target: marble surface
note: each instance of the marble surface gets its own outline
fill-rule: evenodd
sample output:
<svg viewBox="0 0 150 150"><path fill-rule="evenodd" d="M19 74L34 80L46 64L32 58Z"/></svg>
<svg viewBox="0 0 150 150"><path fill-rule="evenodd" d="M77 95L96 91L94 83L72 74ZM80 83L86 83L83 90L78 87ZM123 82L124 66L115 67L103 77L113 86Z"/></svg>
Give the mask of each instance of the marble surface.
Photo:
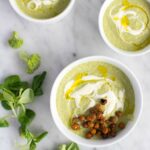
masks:
<svg viewBox="0 0 150 150"><path fill-rule="evenodd" d="M36 73L46 70L49 72L44 86L45 95L37 99L37 101L30 106L37 114L36 118L31 126L32 130L38 130L43 129L49 131L49 135L38 145L38 150L55 150L57 145L61 143L70 142L57 129L52 119L49 109L49 95L53 82L60 71L67 65L77 59L88 56L95 55L105 55L119 60L128 66L135 73L142 85L144 97L144 107L141 119L133 132L125 139L119 143L106 148L101 148L97 149L93 148L89 148L81 146L81 150L150 150L150 129L149 131L150 123L149 119L150 113L150 53L146 55L132 58L120 55L109 49L103 41L98 30L98 14L103 0L77 0L73 10L66 18L59 22L54 24L36 24L23 19L16 14L10 6L8 0L0 0L0 64L0 81L6 76L12 74L20 74L23 79L31 80L32 75L27 75L24 71L24 67L18 58L18 50L13 50L7 45L7 40L12 30L17 30L25 40L25 43L22 49L32 52L37 52L41 54L42 58L42 64L40 68ZM10 128L0 129L0 150L16 150L15 141L21 141L18 132L18 123L12 119ZM0 106L0 117L7 113Z"/></svg>

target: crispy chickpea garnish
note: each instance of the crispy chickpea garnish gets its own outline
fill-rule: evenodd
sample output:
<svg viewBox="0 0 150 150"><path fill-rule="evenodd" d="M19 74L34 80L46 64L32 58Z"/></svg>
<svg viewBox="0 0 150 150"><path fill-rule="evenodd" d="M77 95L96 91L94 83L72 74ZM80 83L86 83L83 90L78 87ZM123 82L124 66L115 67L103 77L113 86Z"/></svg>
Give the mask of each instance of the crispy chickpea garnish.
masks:
<svg viewBox="0 0 150 150"><path fill-rule="evenodd" d="M86 124L88 124L88 128L93 128L94 127L94 123L90 121Z"/></svg>
<svg viewBox="0 0 150 150"><path fill-rule="evenodd" d="M97 118L98 120L102 120L104 117L103 118L103 113L102 112L98 112L97 114Z"/></svg>
<svg viewBox="0 0 150 150"><path fill-rule="evenodd" d="M81 125L85 128L88 128L88 124L89 123L85 122Z"/></svg>
<svg viewBox="0 0 150 150"><path fill-rule="evenodd" d="M93 136L94 135L96 134L96 129L91 129L90 132Z"/></svg>
<svg viewBox="0 0 150 150"><path fill-rule="evenodd" d="M120 111L116 111L116 113L115 113L117 117L121 117L123 114L124 113Z"/></svg>
<svg viewBox="0 0 150 150"><path fill-rule="evenodd" d="M113 116L109 118L109 121L112 123L117 123L118 119L116 116Z"/></svg>
<svg viewBox="0 0 150 150"><path fill-rule="evenodd" d="M79 130L80 128L79 124L77 123L73 123L71 126L72 129L75 130Z"/></svg>
<svg viewBox="0 0 150 150"><path fill-rule="evenodd" d="M118 124L118 126L120 129L124 129L125 127L125 123L121 122Z"/></svg>
<svg viewBox="0 0 150 150"><path fill-rule="evenodd" d="M82 115L78 117L80 121L85 121L85 117L86 116Z"/></svg>
<svg viewBox="0 0 150 150"><path fill-rule="evenodd" d="M104 134L108 134L109 130L107 127L103 127L102 130L103 135Z"/></svg>
<svg viewBox="0 0 150 150"><path fill-rule="evenodd" d="M87 132L85 136L87 139L91 139L93 135L89 132L88 133Z"/></svg>
<svg viewBox="0 0 150 150"><path fill-rule="evenodd" d="M99 123L95 123L94 126L95 129L99 129L100 126Z"/></svg>

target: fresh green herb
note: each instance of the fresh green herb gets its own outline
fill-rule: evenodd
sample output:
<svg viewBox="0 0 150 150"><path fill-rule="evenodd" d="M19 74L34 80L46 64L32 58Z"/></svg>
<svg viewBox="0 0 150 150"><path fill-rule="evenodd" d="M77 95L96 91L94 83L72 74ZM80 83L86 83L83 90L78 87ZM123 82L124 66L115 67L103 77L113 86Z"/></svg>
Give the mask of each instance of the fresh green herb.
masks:
<svg viewBox="0 0 150 150"><path fill-rule="evenodd" d="M40 58L39 54L33 54L29 55L27 52L23 51L21 52L20 53L20 59L24 61L27 67L27 73L31 74L36 70L39 68L41 61L41 56Z"/></svg>
<svg viewBox="0 0 150 150"><path fill-rule="evenodd" d="M42 91L43 94L42 88L41 88L46 75L46 72L43 72L43 73L34 77L32 83L32 88L29 88L29 86L28 82L24 81L21 81L20 77L17 75L13 75L8 77L4 79L4 82L0 84L0 100L3 107L7 110L11 110L13 115L10 116L14 118L16 118L20 124L20 130L21 136L23 136L27 141L27 145L25 145L29 147L29 150L35 150L36 148L37 143L38 143L49 133L45 132L41 133L40 135L36 136L28 129L28 127L31 123L35 117L35 112L30 109L26 108L26 104L32 103L36 94L37 97L37 91ZM8 127L9 125L8 121L7 122L6 118L8 119L8 116L0 119L0 127ZM35 91L35 95L34 93Z"/></svg>
<svg viewBox="0 0 150 150"><path fill-rule="evenodd" d="M37 75L33 78L33 80L31 88L33 89L35 97L36 96L44 95L43 94L42 85L46 76L46 72L45 71L41 74Z"/></svg>
<svg viewBox="0 0 150 150"><path fill-rule="evenodd" d="M2 118L1 120L0 118L0 125L1 129L3 127L8 127L9 125L8 121Z"/></svg>
<svg viewBox="0 0 150 150"><path fill-rule="evenodd" d="M14 31L11 36L9 40L8 41L8 42L10 46L11 47L15 49L20 48L23 44L23 42L24 44L23 39L21 39L16 31Z"/></svg>
<svg viewBox="0 0 150 150"><path fill-rule="evenodd" d="M69 143L71 144L66 144L68 145L64 144L60 145L58 149L59 150L80 150L77 144L75 143Z"/></svg>

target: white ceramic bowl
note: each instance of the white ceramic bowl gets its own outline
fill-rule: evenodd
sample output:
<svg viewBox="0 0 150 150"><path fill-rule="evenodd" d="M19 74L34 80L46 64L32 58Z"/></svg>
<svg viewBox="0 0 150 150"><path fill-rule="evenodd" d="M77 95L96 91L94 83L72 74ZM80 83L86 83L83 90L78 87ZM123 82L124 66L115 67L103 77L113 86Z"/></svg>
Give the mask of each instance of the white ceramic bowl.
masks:
<svg viewBox="0 0 150 150"><path fill-rule="evenodd" d="M16 0L9 0L10 3L12 7L18 15L19 15L25 19L28 19L26 20L38 23L54 23L59 21L65 17L65 16L69 14L73 7L75 2L75 0L70 0L70 2L66 8L61 13L56 16L52 18L44 19L37 19L30 16L26 14L22 11L20 9L17 5L16 2Z"/></svg>
<svg viewBox="0 0 150 150"><path fill-rule="evenodd" d="M139 119L142 109L143 104L142 103L142 91L139 82L135 76L126 66L119 62L113 59L107 57L99 56L91 56L93 57L89 57L78 60L74 62L65 68L58 76L53 85L50 98L50 107L53 119L56 125L61 132L69 139L79 144L90 147L103 147L108 146L119 141L129 134L133 129L137 123ZM57 90L59 86L61 81L66 74L76 66L83 63L87 62L91 62L89 61L103 61L111 64L117 67L123 71L128 77L131 82L132 85L135 93L135 104L134 119L131 121L129 121L125 129L120 132L116 137L110 139L102 140L89 140L79 136L75 134L66 127L62 122L58 114L56 107L56 98Z"/></svg>
<svg viewBox="0 0 150 150"><path fill-rule="evenodd" d="M99 18L98 20L99 26L99 30L101 34L102 37L107 45L116 52L122 54L129 56L137 56L145 54L149 52L150 52L150 44L146 47L140 50L135 52L131 51L128 51L118 48L111 43L106 36L105 32L104 31L103 24L103 20L105 12L108 7L112 2L114 0L105 0L105 1L102 6L99 14ZM150 2L149 0L148 1Z"/></svg>

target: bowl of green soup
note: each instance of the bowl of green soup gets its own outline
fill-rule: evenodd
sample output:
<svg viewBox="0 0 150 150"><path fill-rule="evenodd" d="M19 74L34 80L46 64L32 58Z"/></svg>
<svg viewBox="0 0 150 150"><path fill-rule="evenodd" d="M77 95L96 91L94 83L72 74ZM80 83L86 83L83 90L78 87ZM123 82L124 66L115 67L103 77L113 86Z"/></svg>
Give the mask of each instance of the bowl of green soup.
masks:
<svg viewBox="0 0 150 150"><path fill-rule="evenodd" d="M9 0L10 3L13 8L16 12L18 14L22 17L30 21L44 23L49 23L56 22L60 20L66 16L71 10L75 2L75 0Z"/></svg>
<svg viewBox="0 0 150 150"><path fill-rule="evenodd" d="M103 5L100 11L99 20L99 27L102 37L108 46L112 49L119 53L128 55L129 56L134 56L144 54L150 51L150 3L146 0L106 0Z"/></svg>
<svg viewBox="0 0 150 150"><path fill-rule="evenodd" d="M74 62L68 66L60 73L56 79L52 88L50 99L50 108L52 115L54 121L59 130L67 137L71 140L77 143L85 146L94 147L101 147L108 146L119 141L129 134L133 129L137 123L139 119L141 113L142 107L142 93L140 84L135 76L126 66L119 62L113 59L107 57L99 56L93 56L78 60Z"/></svg>

